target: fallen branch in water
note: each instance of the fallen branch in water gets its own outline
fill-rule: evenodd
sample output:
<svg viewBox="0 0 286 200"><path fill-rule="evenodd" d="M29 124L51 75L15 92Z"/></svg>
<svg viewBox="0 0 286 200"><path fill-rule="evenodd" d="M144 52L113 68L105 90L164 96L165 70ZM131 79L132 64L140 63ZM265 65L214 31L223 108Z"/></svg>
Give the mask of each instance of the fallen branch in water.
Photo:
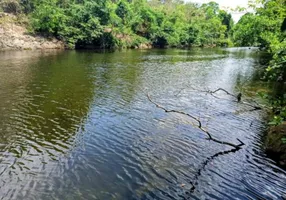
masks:
<svg viewBox="0 0 286 200"><path fill-rule="evenodd" d="M243 101L241 100L242 96L242 93L237 93L239 94L235 95L222 88L218 88L218 89L211 91L213 90L201 90L191 87L190 88L196 91L207 93L211 95L216 98L220 99L222 99L214 95L216 93L220 91L222 91L228 95L236 99L232 101L238 103L254 108L248 111L262 110L262 106L257 105L257 103L256 102L252 100L256 105L251 104L245 101ZM174 96L178 96L184 89L182 89Z"/></svg>
<svg viewBox="0 0 286 200"><path fill-rule="evenodd" d="M226 94L238 99L238 101L240 101L238 97L241 96L241 93L237 94L239 95L235 95L230 93L226 90L222 88L219 88L213 91L209 90L205 92L208 92L212 94L217 93L215 92L222 91L226 93Z"/></svg>
<svg viewBox="0 0 286 200"><path fill-rule="evenodd" d="M148 100L159 108L165 111L166 112L170 112L177 113L188 116L189 117L194 120L199 124L197 125L192 125L198 128L205 133L208 137L207 139L211 140L217 143L226 145L236 148L234 149L239 149L245 144L242 141L237 138L237 139L239 142L239 144L235 144L228 142L219 140L213 137L210 133L210 132L203 128L202 125L201 121L196 117L190 114L186 113L182 111L173 110L169 110L160 105L152 100L149 94L147 94Z"/></svg>
<svg viewBox="0 0 286 200"><path fill-rule="evenodd" d="M152 103L156 105L156 107L157 107L164 110L166 112L172 112L177 113L188 116L189 117L198 122L198 127L201 128L202 126L202 125L199 119L187 113L181 111L173 110L168 110L152 100L149 94L147 94L148 100Z"/></svg>
<svg viewBox="0 0 286 200"><path fill-rule="evenodd" d="M238 93L238 95L235 95L230 93L226 90L222 88L219 88L213 91L206 91L204 92L208 92L212 94L213 94L219 91L223 91L228 95L232 96L232 97L236 98L236 102L235 100L234 102L240 103L253 108L251 111L257 110L261 110L263 108L260 106L251 104L247 102L243 101L241 101L242 95L242 93Z"/></svg>
<svg viewBox="0 0 286 200"><path fill-rule="evenodd" d="M202 165L197 171L195 174L193 181L190 181L190 184L193 186L190 188L190 192L193 193L195 191L196 187L198 184L198 179L201 175L201 171L205 169L205 168L208 164L211 161L220 156L225 155L230 153L234 153L240 150L241 149L234 148L226 151L222 151L215 154L209 157L204 161Z"/></svg>

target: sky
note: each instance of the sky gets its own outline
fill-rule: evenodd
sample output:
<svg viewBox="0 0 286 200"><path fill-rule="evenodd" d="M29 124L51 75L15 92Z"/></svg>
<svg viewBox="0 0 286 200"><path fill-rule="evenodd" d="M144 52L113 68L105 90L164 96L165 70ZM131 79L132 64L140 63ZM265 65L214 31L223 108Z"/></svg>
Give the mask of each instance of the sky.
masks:
<svg viewBox="0 0 286 200"><path fill-rule="evenodd" d="M231 8L236 8L238 6L243 7L247 7L248 0L213 0L214 1L218 3L219 3L221 9L228 10ZM236 23L244 13L231 12L233 18ZM189 2L204 3L210 2L211 0L185 0Z"/></svg>

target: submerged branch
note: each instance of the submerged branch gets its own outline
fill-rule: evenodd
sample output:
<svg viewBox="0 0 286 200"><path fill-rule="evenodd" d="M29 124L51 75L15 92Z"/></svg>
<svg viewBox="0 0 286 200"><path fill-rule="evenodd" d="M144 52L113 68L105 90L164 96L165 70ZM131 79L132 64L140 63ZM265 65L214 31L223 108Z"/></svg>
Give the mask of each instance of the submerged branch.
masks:
<svg viewBox="0 0 286 200"><path fill-rule="evenodd" d="M211 91L205 91L207 92L211 92L209 93L213 94L219 91L223 91L228 95L232 96L232 97L236 98L236 101L234 102L240 103L253 108L251 111L257 110L261 110L263 108L260 106L251 104L247 102L243 101L241 101L242 94L240 93L237 95L232 94L230 93L226 90L222 88L218 88L217 90Z"/></svg>
<svg viewBox="0 0 286 200"><path fill-rule="evenodd" d="M196 187L198 184L198 179L201 175L202 170L206 169L205 168L208 164L208 163L212 161L216 158L220 156L225 155L230 153L234 153L240 150L241 149L234 148L226 151L222 151L215 154L209 157L203 162L201 167L199 168L195 174L193 181L190 182L190 183L192 186L190 190L191 193L195 191Z"/></svg>
<svg viewBox="0 0 286 200"><path fill-rule="evenodd" d="M200 128L202 127L201 123L199 119L189 114L182 111L172 110L168 110L152 100L149 94L147 94L148 100L159 108L165 111L166 112L171 112L178 113L184 115L185 115L191 118L197 122L198 122L198 127Z"/></svg>
<svg viewBox="0 0 286 200"><path fill-rule="evenodd" d="M170 112L177 113L188 116L189 117L197 122L199 124L195 125L193 123L193 126L198 128L205 133L208 137L207 139L217 143L230 146L235 148L236 149L240 149L244 144L241 140L237 139L239 142L239 144L235 144L228 142L220 140L217 139L212 136L209 131L208 131L202 127L202 124L200 120L196 117L188 113L186 113L182 111L173 110L169 110L162 106L152 100L149 94L147 94L148 100L159 108L165 111L166 112Z"/></svg>
<svg viewBox="0 0 286 200"><path fill-rule="evenodd" d="M220 91L222 91L228 95L236 99L232 101L238 103L254 108L248 111L262 110L262 106L257 105L257 104L258 103L252 100L256 105L254 105L248 102L244 101L241 100L242 96L242 93L237 93L239 94L235 95L222 88L218 88L218 89L211 91L213 90L199 90L195 88L191 87L190 88L196 91L207 93L211 95L216 98L217 98L221 99L220 98L214 95L216 93ZM180 94L181 93L183 89L181 90L176 95L176 96Z"/></svg>
<svg viewBox="0 0 286 200"><path fill-rule="evenodd" d="M222 88L219 88L213 91L208 90L210 91L206 91L212 94L217 93L215 92L222 91L226 93L226 94L236 98L241 95L235 95L230 93L226 90ZM239 94L241 94L240 92Z"/></svg>

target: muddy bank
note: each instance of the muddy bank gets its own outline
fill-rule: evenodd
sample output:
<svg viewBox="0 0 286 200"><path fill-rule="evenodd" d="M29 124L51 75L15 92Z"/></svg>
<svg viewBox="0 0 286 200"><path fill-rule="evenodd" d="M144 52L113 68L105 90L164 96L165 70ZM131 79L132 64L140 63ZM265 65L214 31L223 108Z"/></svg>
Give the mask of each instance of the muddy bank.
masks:
<svg viewBox="0 0 286 200"><path fill-rule="evenodd" d="M280 125L272 127L270 127L265 139L266 153L272 158L276 161L277 161L279 165L280 165L284 168L286 168L286 122L285 122ZM282 139L285 138L285 140Z"/></svg>
<svg viewBox="0 0 286 200"><path fill-rule="evenodd" d="M9 50L23 50L46 49L64 49L64 43L60 41L55 38L47 38L40 36L32 35L30 34L25 26L18 23L17 22L17 17L15 16L4 13L0 13L0 51Z"/></svg>

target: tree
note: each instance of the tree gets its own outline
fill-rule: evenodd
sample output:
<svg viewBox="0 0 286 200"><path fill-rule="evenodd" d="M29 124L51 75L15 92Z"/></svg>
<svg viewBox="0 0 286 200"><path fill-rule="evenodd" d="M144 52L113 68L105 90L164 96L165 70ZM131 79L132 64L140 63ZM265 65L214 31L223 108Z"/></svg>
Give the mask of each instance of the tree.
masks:
<svg viewBox="0 0 286 200"><path fill-rule="evenodd" d="M160 47L171 46L177 47L186 46L218 46L227 44L228 37L231 35L232 21L231 15L219 9L219 5L214 2L201 5L190 3L185 3L181 0L168 0L164 1L154 0L100 0L96 1L92 0L3 0L6 2L15 1L20 8L18 12L28 14L31 21L31 27L34 32L46 35L51 35L63 40L70 47L92 45L100 47L136 47L143 43Z"/></svg>

